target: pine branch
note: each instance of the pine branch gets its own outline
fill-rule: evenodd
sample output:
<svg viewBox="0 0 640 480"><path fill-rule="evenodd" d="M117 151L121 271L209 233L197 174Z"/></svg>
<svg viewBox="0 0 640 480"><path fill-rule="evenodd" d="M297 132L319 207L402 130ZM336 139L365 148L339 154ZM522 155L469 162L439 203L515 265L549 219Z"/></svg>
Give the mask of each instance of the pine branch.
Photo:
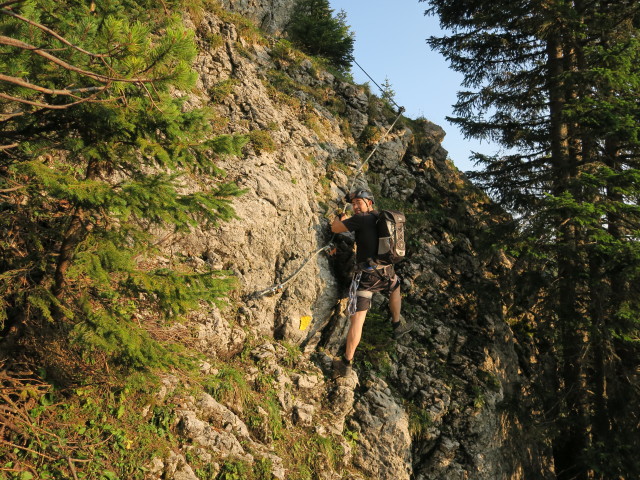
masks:
<svg viewBox="0 0 640 480"><path fill-rule="evenodd" d="M23 50L32 52L60 66L69 71L72 71L101 82L107 83L115 81L129 83L148 83L154 81L153 79L145 78L132 78L112 77L85 70L68 63L46 52L40 48L12 38L0 34L0 44L14 47Z"/></svg>
<svg viewBox="0 0 640 480"><path fill-rule="evenodd" d="M10 120L13 118L18 117L27 113L26 111L22 110L18 110L18 111L8 114L0 114L1 120L0 118L0 123L2 123Z"/></svg>
<svg viewBox="0 0 640 480"><path fill-rule="evenodd" d="M154 108L155 108L160 112L164 114L165 112L158 106L153 97L151 93L147 87L144 83L141 83L141 86L145 91ZM153 83L150 84L153 86ZM154 89L155 91L155 86Z"/></svg>
<svg viewBox="0 0 640 480"><path fill-rule="evenodd" d="M22 324L35 329L44 322L70 321L80 350L96 348L108 358L130 367L170 363L169 354L128 319L140 307L169 317L187 312L204 302L219 303L235 285L231 273L148 272L150 265L137 257L156 248L149 226L158 226L166 232L188 231L199 223L223 221L234 218L232 199L243 192L236 187L218 185L217 177L196 193L184 194L178 176L205 168L216 174L215 161L220 155L239 154L247 138L234 136L212 139L206 111L185 109L182 101L172 98L170 89L187 87L195 82L195 72L189 67L197 51L192 36L169 15L164 15L159 1L148 23L138 20L138 10L119 10L103 22L74 23L86 13L86 7L76 2L63 3L71 9L69 18L48 17L28 19L29 14L0 11L1 17L32 36L1 32L0 47L12 54L2 57L4 69L0 69L0 100L6 107L0 114L0 152L9 159L8 181L0 186L0 199L7 203L6 215L0 215L0 228L7 238L0 243L5 282L0 281L0 302L10 302ZM69 153L51 161L42 161L37 155L54 150ZM85 108L68 108L83 102Z"/></svg>
<svg viewBox="0 0 640 480"><path fill-rule="evenodd" d="M99 87L99 91L88 97L80 99L74 102L59 105L57 104L50 104L33 101L0 93L0 98L4 98L19 103L35 106L43 109L62 110L82 103L91 102L97 102L96 97L108 88L108 85L104 87ZM32 112L20 111L8 115L0 121L0 123L8 120L12 118ZM76 96L71 94L75 98L79 98ZM104 101L114 101L112 99Z"/></svg>
<svg viewBox="0 0 640 480"><path fill-rule="evenodd" d="M49 28L37 22L35 22L27 18L7 10L0 10L0 14L3 14L11 16L43 31L65 44L82 53L89 56L97 58L102 58L109 57L109 54L95 54L73 44L57 33ZM4 7L0 5L0 8Z"/></svg>
<svg viewBox="0 0 640 480"><path fill-rule="evenodd" d="M0 73L0 80L21 87L47 94L73 96L77 99L76 93L82 93L99 91L99 92L103 91L110 86L111 82L105 86L97 87L87 87L72 89L52 89L27 82L17 77L9 76ZM16 100L16 97L11 97L5 94L2 94L4 98Z"/></svg>
<svg viewBox="0 0 640 480"><path fill-rule="evenodd" d="M11 0L11 1L0 4L0 8L4 9L5 8L11 5L19 3L22 3L26 0Z"/></svg>

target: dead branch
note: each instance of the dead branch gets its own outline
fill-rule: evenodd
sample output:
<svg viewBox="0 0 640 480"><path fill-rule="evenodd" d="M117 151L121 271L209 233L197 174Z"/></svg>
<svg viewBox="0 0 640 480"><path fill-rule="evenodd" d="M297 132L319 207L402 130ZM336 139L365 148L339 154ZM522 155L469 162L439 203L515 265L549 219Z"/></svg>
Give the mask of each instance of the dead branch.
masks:
<svg viewBox="0 0 640 480"><path fill-rule="evenodd" d="M29 425L33 425L30 418L29 418L28 414L24 413L12 399L6 395L0 395L0 396L6 403L11 405L11 410L16 416L21 418L23 422Z"/></svg>
<svg viewBox="0 0 640 480"><path fill-rule="evenodd" d="M75 93L83 93L100 91L104 91L105 86L95 87L89 87L73 89L52 89L33 84L21 79L21 78L0 74L0 80L9 83L25 88L47 94L72 96L76 98L80 98Z"/></svg>
<svg viewBox="0 0 640 480"><path fill-rule="evenodd" d="M22 185L14 187L5 189L0 189L0 193L6 193L19 190L25 187ZM12 146L16 146L19 144L15 144ZM0 150L1 149L4 147L0 146Z"/></svg>
<svg viewBox="0 0 640 480"><path fill-rule="evenodd" d="M49 460L53 461L57 460L57 459L48 455L29 448L14 444L10 442L0 439L0 444L3 444L11 447L20 449L34 454L42 457Z"/></svg>
<svg viewBox="0 0 640 480"><path fill-rule="evenodd" d="M1 418L0 416L0 425L2 425L4 431L5 427L6 428L18 434L22 435L24 434L24 430L20 428L17 424L13 422L7 417L2 416ZM9 409L6 409L6 411L11 411L9 412L13 413L13 411Z"/></svg>
<svg viewBox="0 0 640 480"><path fill-rule="evenodd" d="M71 472L73 475L74 480L78 480L78 478L74 464L71 458L72 457L67 457L67 459Z"/></svg>
<svg viewBox="0 0 640 480"><path fill-rule="evenodd" d="M20 473L26 471L21 469L15 468L10 468L0 467L0 471L12 472L16 472Z"/></svg>
<svg viewBox="0 0 640 480"><path fill-rule="evenodd" d="M154 108L155 108L162 113L165 113L155 102L151 93L145 84L141 84L141 87L144 89L148 96Z"/></svg>
<svg viewBox="0 0 640 480"><path fill-rule="evenodd" d="M23 110L19 110L21 111L17 111L10 114L0 114L1 120L0 118L0 122L4 122L9 120L12 118L23 115L26 113L28 113Z"/></svg>

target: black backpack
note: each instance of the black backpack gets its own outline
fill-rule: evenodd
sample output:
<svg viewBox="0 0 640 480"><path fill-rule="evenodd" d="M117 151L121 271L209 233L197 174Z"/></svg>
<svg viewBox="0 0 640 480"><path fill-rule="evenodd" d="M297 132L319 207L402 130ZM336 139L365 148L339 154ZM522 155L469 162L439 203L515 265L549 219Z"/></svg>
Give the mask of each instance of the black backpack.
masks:
<svg viewBox="0 0 640 480"><path fill-rule="evenodd" d="M404 258L406 251L406 246L404 238L405 216L402 212L391 210L381 210L378 215L377 223L378 243L378 251L375 259L378 264L394 264L400 261Z"/></svg>

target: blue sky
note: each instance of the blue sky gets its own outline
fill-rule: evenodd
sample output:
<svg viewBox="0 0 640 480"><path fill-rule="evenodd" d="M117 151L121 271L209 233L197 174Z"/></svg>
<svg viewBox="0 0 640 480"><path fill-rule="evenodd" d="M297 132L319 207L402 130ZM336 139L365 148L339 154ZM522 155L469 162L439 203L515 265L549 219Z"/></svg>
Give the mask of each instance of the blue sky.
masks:
<svg viewBox="0 0 640 480"><path fill-rule="evenodd" d="M497 146L472 140L465 140L457 128L446 121L445 116L452 116L452 106L456 101L456 92L461 89L462 75L449 69L445 59L426 44L426 39L431 35L440 35L438 18L424 15L427 5L414 0L329 0L334 13L344 10L347 15L347 21L355 35L354 56L358 62L381 86L387 77L395 94L396 103L406 108L406 115L411 118L422 116L442 127L447 133L443 145L456 166L463 171L475 169L469 158L471 151L489 154L495 153ZM369 80L355 64L351 70L355 80L360 84ZM373 89L379 92L375 86L369 81Z"/></svg>

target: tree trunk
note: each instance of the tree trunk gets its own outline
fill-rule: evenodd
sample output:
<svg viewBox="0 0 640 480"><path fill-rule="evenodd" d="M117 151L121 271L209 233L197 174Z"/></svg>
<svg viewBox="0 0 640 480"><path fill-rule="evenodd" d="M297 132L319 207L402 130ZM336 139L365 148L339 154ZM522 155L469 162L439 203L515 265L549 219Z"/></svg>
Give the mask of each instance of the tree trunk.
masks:
<svg viewBox="0 0 640 480"><path fill-rule="evenodd" d="M82 222L82 210L77 208L71 219L69 226L67 229L61 246L54 276L53 294L59 299L63 295L65 285L66 273L72 262L76 247L82 238L83 227Z"/></svg>
<svg viewBox="0 0 640 480"><path fill-rule="evenodd" d="M558 275L557 290L557 311L560 339L562 390L559 394L564 401L561 407L566 420L559 425L560 432L554 442L554 458L558 480L587 480L582 457L586 447L586 424L584 416L584 370L581 362L585 338L580 310L577 304L578 262L576 229L571 219L571 211L558 211L555 221L557 234L556 246ZM572 181L576 171L575 160L575 152L570 152L569 128L564 118L563 111L565 107L567 88L563 79L567 62L560 35L550 35L547 46L550 92L550 122L552 163L555 174L551 193L556 196L571 192Z"/></svg>
<svg viewBox="0 0 640 480"><path fill-rule="evenodd" d="M77 246L84 238L86 234L86 228L83 224L84 210L80 207L76 207L73 214L69 225L63 238L54 275L54 284L52 290L55 297L59 299L63 296L66 281L66 273L72 262ZM99 168L97 161L89 161L85 175L85 179L89 180L97 177Z"/></svg>

